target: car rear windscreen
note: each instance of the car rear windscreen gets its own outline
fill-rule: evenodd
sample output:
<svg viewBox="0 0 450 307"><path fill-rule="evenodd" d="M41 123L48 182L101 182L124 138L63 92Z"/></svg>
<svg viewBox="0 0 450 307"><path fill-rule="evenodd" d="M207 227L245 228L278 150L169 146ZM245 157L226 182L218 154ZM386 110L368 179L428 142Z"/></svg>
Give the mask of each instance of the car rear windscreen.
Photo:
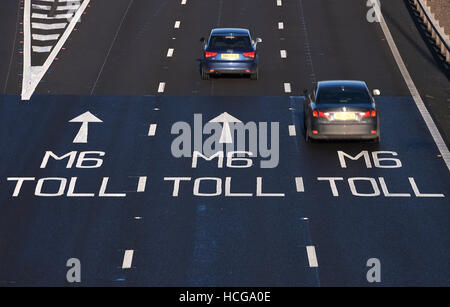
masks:
<svg viewBox="0 0 450 307"><path fill-rule="evenodd" d="M358 87L332 87L320 88L319 91L316 102L319 104L364 104L371 103L371 99L366 89Z"/></svg>
<svg viewBox="0 0 450 307"><path fill-rule="evenodd" d="M231 36L212 36L209 43L209 47L212 48L217 48L238 49L249 49L251 48L251 44L250 40L248 36L233 36L229 35Z"/></svg>

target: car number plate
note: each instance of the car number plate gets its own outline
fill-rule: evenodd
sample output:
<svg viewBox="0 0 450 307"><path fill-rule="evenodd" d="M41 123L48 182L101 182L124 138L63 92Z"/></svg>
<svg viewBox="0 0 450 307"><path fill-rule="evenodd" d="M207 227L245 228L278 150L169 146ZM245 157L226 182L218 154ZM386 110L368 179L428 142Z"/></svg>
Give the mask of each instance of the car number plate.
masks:
<svg viewBox="0 0 450 307"><path fill-rule="evenodd" d="M355 113L347 112L340 112L335 114L335 119L340 120L354 120L356 119L356 115Z"/></svg>
<svg viewBox="0 0 450 307"><path fill-rule="evenodd" d="M239 58L239 54L221 54L221 58L224 59L230 60L234 60Z"/></svg>

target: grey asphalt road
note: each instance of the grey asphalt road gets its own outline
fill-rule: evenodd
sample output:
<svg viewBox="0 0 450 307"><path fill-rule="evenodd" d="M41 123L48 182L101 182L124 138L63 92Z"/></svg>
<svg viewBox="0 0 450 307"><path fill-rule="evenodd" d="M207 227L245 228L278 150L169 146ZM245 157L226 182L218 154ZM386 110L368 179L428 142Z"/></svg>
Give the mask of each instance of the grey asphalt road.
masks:
<svg viewBox="0 0 450 307"><path fill-rule="evenodd" d="M82 285L181 286L368 286L449 285L449 171L405 83L379 24L366 21L368 9L363 0L283 0L280 8L275 1L240 0L182 1L98 0L91 3L29 102L20 101L23 59L21 25L23 11L13 1L1 4L2 36L0 67L2 85L0 135L5 145L0 153L0 285L66 285L67 259L78 258L81 263ZM369 142L321 142L306 144L303 135L303 90L322 79L364 79L371 89L379 88L383 95L376 99L381 117L382 140L379 145ZM408 68L444 140L448 143L448 80L445 72L423 40L405 1L382 1L384 16ZM254 158L236 161L224 158L224 166L200 158L195 168L192 157L174 158L172 147L177 136L173 129L184 122L192 128L192 144L185 152L193 153L197 139L206 141L209 135L195 129L194 119L201 117L204 124L225 112L258 128L258 146ZM199 74L200 37L207 36L212 27L248 27L254 37L260 37L260 80L230 77L202 81ZM73 143L82 123L68 122L88 110L103 123L89 123L87 143ZM369 283L366 278L368 259L377 258L381 264L381 283ZM269 153L279 161L274 168L261 168ZM66 159L43 162L50 151L59 157L72 152ZM269 133L272 146L264 146L264 137ZM286 50L288 58L281 58L279 50ZM174 48L173 57L167 57L168 48ZM285 92L285 82L290 84L291 92ZM360 160L349 159L362 153ZM177 189L174 178L181 180Z"/></svg>

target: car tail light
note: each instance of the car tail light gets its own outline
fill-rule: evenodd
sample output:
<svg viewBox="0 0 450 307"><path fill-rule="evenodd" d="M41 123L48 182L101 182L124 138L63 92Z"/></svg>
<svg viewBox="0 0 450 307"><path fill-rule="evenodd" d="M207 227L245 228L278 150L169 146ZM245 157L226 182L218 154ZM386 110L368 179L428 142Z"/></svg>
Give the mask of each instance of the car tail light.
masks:
<svg viewBox="0 0 450 307"><path fill-rule="evenodd" d="M205 54L205 58L208 58L217 56L219 54L216 52L212 52L206 51Z"/></svg>
<svg viewBox="0 0 450 307"><path fill-rule="evenodd" d="M364 113L360 113L362 118L375 117L376 117L377 113L376 114L376 110L370 110L372 111L368 111Z"/></svg>
<svg viewBox="0 0 450 307"><path fill-rule="evenodd" d="M251 58L255 58L255 53L254 51L252 52L244 52L243 55L245 57Z"/></svg>
<svg viewBox="0 0 450 307"><path fill-rule="evenodd" d="M328 118L330 114L329 113L325 113L321 111L315 110L313 112L313 117Z"/></svg>

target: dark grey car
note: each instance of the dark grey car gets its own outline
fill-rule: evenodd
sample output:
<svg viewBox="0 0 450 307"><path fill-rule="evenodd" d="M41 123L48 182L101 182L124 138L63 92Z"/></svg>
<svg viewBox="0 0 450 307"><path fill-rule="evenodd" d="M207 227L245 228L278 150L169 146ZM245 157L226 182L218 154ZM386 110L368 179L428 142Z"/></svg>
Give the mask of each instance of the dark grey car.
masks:
<svg viewBox="0 0 450 307"><path fill-rule="evenodd" d="M253 42L249 30L237 28L218 28L212 30L207 43L204 47L203 57L201 63L201 75L204 80L209 79L210 75L231 74L250 75L253 80L258 80L258 56L256 48L257 44L262 41L259 37ZM200 41L205 42L204 37Z"/></svg>
<svg viewBox="0 0 450 307"><path fill-rule="evenodd" d="M306 92L306 100L304 106L304 114L305 136L307 141L314 139L372 139L378 142L380 141L380 120L375 101L364 81L322 81L317 84L310 95ZM373 95L380 95L379 90L374 90Z"/></svg>

